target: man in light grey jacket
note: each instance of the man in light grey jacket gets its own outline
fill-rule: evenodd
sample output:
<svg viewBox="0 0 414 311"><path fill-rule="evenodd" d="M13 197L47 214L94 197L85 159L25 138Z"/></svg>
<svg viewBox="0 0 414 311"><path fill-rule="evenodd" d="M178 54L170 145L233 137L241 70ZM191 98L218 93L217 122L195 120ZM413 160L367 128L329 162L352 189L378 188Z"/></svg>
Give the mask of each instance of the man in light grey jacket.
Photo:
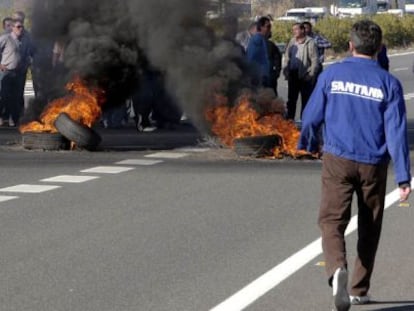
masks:
<svg viewBox="0 0 414 311"><path fill-rule="evenodd" d="M21 101L24 91L24 83L26 76L27 70L30 64L30 60L33 53L33 46L30 39L24 36L24 28L22 20L14 20L11 33L0 36L0 63L1 89L0 93L1 99L1 104L3 105L4 113L1 117L4 118L9 119L9 126L16 126L19 120L22 108Z"/></svg>
<svg viewBox="0 0 414 311"><path fill-rule="evenodd" d="M292 28L293 37L287 45L284 60L284 66L283 73L288 84L287 118L294 120L296 113L296 107L299 94L301 94L302 107L301 108L301 115L312 92L316 82L317 73L319 72L320 63L318 59L318 52L316 42L310 37L305 35L305 29L303 24L299 23L295 23Z"/></svg>

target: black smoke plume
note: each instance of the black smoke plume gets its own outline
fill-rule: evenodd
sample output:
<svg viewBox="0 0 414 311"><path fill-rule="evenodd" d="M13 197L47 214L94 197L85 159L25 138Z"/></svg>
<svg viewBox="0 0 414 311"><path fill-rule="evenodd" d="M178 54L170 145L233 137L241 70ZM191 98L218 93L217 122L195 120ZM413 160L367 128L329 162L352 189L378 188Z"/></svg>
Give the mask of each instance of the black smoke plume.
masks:
<svg viewBox="0 0 414 311"><path fill-rule="evenodd" d="M35 0L32 18L32 36L37 46L37 53L33 71L40 90L49 88L54 78L49 76L51 51L55 40L63 39L67 43L65 51L65 63L70 75L77 74L88 81L104 88L107 92L109 103L121 103L132 94L139 84L143 73L149 67L154 67L165 75L166 86L182 108L199 126L203 127L203 108L213 100L211 96L216 92L231 97L237 96L237 92L246 84L246 69L243 59L241 49L230 40L225 40L205 24L205 14L207 2L203 0L126 0L119 1L108 0Z"/></svg>

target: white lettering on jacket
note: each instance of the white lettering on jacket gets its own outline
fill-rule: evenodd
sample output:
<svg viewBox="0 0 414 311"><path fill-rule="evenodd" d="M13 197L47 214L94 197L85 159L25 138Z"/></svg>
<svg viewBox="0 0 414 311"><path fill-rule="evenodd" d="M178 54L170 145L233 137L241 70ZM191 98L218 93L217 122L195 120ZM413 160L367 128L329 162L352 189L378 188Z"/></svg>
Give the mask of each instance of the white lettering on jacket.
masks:
<svg viewBox="0 0 414 311"><path fill-rule="evenodd" d="M380 102L384 99L384 95L381 89L364 85L358 84L352 82L336 81L331 81L331 94L343 94L360 97L362 98L369 99Z"/></svg>

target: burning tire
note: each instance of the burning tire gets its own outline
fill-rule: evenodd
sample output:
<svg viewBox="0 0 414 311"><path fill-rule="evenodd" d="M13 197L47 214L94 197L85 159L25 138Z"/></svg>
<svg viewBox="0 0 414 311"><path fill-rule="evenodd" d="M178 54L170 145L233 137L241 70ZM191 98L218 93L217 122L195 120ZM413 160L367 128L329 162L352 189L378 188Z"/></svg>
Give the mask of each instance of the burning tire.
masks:
<svg viewBox="0 0 414 311"><path fill-rule="evenodd" d="M70 145L70 141L65 138L65 137L58 133L49 133L41 132L37 133L33 132L27 132L22 134L22 144L24 148L31 150L45 150L49 151L60 150L65 150L69 149Z"/></svg>
<svg viewBox="0 0 414 311"><path fill-rule="evenodd" d="M273 149L277 146L281 146L281 137L277 135L268 135L264 136L259 136L247 137L239 138L234 140L234 149L236 153L240 156L260 157L271 156L273 155Z"/></svg>
<svg viewBox="0 0 414 311"><path fill-rule="evenodd" d="M69 140L74 142L78 148L84 148L88 150L93 150L100 144L101 140L100 135L90 128L77 122L70 118L68 114L62 112L57 118L54 124L60 133Z"/></svg>

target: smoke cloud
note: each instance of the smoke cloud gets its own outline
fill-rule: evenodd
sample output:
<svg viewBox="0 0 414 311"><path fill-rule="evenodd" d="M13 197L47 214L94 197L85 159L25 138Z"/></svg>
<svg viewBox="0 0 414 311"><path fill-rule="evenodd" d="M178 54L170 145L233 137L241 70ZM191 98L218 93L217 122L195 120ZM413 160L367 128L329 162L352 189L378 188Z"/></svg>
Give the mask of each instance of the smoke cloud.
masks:
<svg viewBox="0 0 414 311"><path fill-rule="evenodd" d="M176 98L178 103L199 127L203 127L203 112L205 105L211 103L213 93L218 93L234 98L242 87L247 85L246 72L247 68L244 63L241 49L229 40L220 39L205 23L206 0L125 0L121 1L105 0L35 0L32 27L32 36L38 48L37 63L40 72L49 71L49 60L54 41L63 38L67 43L65 54L65 64L72 74L76 73L83 78L104 88L108 95L108 102L121 102L132 93L138 85L143 72L149 66L153 66L165 74L165 83L170 93ZM47 77L47 73L38 75Z"/></svg>

